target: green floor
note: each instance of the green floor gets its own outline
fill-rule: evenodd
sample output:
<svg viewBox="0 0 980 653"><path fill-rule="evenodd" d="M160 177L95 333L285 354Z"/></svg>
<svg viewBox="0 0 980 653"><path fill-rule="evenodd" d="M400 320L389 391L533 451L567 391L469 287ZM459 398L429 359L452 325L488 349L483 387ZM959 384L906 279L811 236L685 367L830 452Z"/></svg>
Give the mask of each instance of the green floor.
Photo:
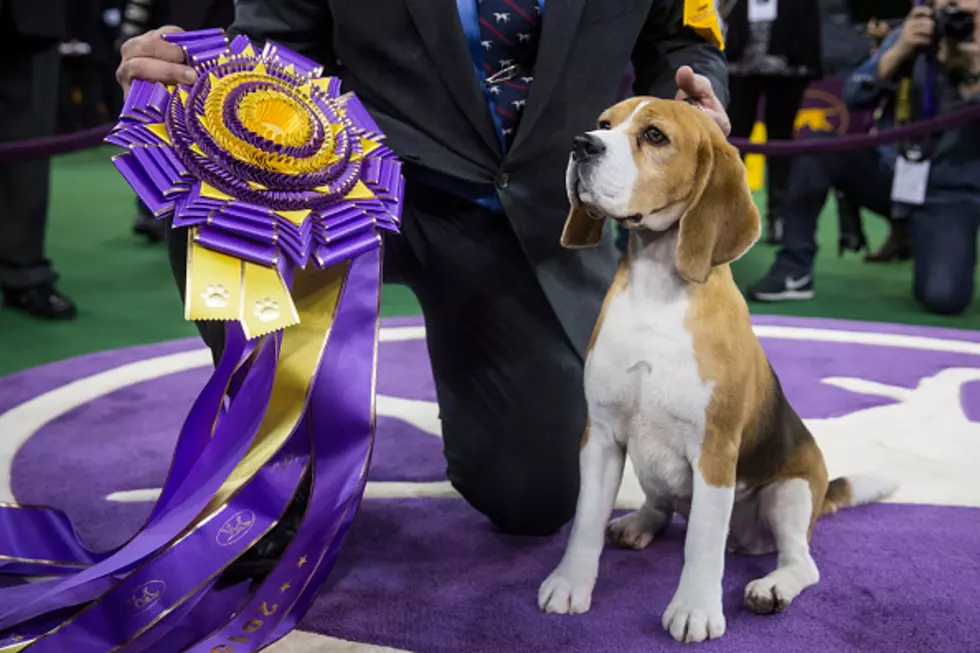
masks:
<svg viewBox="0 0 980 653"><path fill-rule="evenodd" d="M106 148L60 158L55 162L47 249L62 276L61 288L77 302L81 312L76 322L47 324L8 310L0 314L0 375L84 353L195 335L194 327L182 320L182 311L162 246L149 245L129 232L134 208L133 195L108 160L114 150ZM960 318L942 318L921 313L910 299L910 264L866 265L854 254L841 259L836 256L836 224L829 205L821 227L821 243L828 252L820 257L816 271L817 297L813 302L753 306L754 312L938 325L972 329L980 328L980 306ZM760 244L734 266L739 284L750 282L765 271L772 259L773 249ZM417 313L414 297L403 287L385 286L383 312L386 316ZM869 237L878 244L884 236L884 224L873 218L868 220Z"/></svg>

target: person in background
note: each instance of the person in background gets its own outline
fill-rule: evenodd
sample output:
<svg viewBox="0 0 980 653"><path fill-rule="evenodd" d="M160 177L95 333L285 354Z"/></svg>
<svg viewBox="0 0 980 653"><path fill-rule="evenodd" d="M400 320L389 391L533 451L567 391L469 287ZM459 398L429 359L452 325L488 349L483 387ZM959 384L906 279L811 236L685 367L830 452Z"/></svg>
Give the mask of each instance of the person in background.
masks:
<svg viewBox="0 0 980 653"><path fill-rule="evenodd" d="M795 120L809 82L821 75L821 17L817 0L727 0L720 9L727 22L726 49L730 79L731 99L729 106L733 138L749 138L755 125L760 99L764 102L764 117L768 139L780 140L793 138ZM766 243L778 243L782 236L782 220L781 205L790 162L785 157L767 157Z"/></svg>
<svg viewBox="0 0 980 653"><path fill-rule="evenodd" d="M0 143L49 136L54 133L56 120L59 70L58 44L68 36L68 0L3 0L0 4ZM0 281L5 305L42 319L72 319L78 311L73 302L56 288L57 275L44 253L50 179L50 159L43 158L22 162L0 164Z"/></svg>
<svg viewBox="0 0 980 653"><path fill-rule="evenodd" d="M112 63L106 56L106 45L101 37L101 0L74 0L70 4L68 39L59 44L61 60L58 131L68 133L97 126L110 120L103 104L102 81L100 71Z"/></svg>
<svg viewBox="0 0 980 653"><path fill-rule="evenodd" d="M905 261L912 257L911 247L907 220L893 220L889 216L885 216L889 223L889 234L882 246L876 251L867 253L864 260L870 263L885 263L893 261ZM879 50L884 40L894 27L889 22L872 18L866 26L866 33L872 42L872 57ZM853 212L857 217L858 222L861 222L856 203L847 203L845 209ZM880 105L875 110L879 114L885 110L886 99L882 98ZM878 128L872 128L869 133L875 133Z"/></svg>
<svg viewBox="0 0 980 653"><path fill-rule="evenodd" d="M920 142L856 151L831 151L794 158L785 204L786 231L783 243L769 274L747 288L748 297L758 301L804 300L814 297L813 266L816 250L816 222L831 188L839 187L876 214L907 221L914 263L913 296L926 311L950 315L962 313L972 302L980 220L980 123L973 122L931 135ZM884 102L877 128L892 127L899 97L897 90L908 68L912 89L909 109L922 108L928 65L923 53L935 45L938 49L935 93L941 114L961 105L980 101L980 0L959 0L958 4L937 0L937 12L953 6L972 20L965 35L937 29L932 7L915 6L901 26L890 32L877 52L850 76L845 91L845 102L854 109L871 109Z"/></svg>
<svg viewBox="0 0 980 653"><path fill-rule="evenodd" d="M841 256L846 251L860 252L868 250L869 246L863 227L860 204L839 188L834 188L834 194L836 199L839 228L838 251ZM892 27L889 22L872 17L859 31L851 26L848 14L848 31L862 43L866 53L853 63L848 65L850 57L842 58L839 63L847 66L848 75L870 56L874 56ZM879 250L865 253L864 261L873 263L906 260L911 256L907 235L899 224L897 230L895 222L889 220L892 227L888 238ZM875 124L878 120L873 113L864 117L862 122L866 122L865 130L871 135L877 131ZM841 51L840 42L828 44L826 40L829 31L825 23L825 54L831 51ZM840 67L829 70L827 66L824 72L836 74ZM882 107L878 107L875 112L880 112Z"/></svg>
<svg viewBox="0 0 980 653"><path fill-rule="evenodd" d="M232 22L234 15L234 0L127 0L123 13L123 19L119 28L118 48L125 41L145 33L151 29L167 24L177 26L187 31L216 27L224 28ZM166 222L155 218L146 206L137 199L137 214L133 224L134 233L141 235L151 242L163 242L166 238L168 227Z"/></svg>

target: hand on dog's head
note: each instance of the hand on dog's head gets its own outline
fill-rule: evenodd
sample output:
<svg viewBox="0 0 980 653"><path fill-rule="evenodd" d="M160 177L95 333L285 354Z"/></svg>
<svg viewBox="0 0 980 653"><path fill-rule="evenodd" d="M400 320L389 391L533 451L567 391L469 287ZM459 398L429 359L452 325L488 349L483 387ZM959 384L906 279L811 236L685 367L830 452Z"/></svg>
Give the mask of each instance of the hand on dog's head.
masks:
<svg viewBox="0 0 980 653"><path fill-rule="evenodd" d="M567 171L566 182L571 208L561 240L564 247L579 248L597 245L602 237L604 217L611 217L627 228L665 231L678 226L678 239L675 260L678 271L687 280L698 283L706 281L712 267L735 260L751 247L760 235L760 216L753 202L739 153L727 140L715 123L696 107L684 102L640 97L615 105L600 116L596 129L576 138Z"/></svg>

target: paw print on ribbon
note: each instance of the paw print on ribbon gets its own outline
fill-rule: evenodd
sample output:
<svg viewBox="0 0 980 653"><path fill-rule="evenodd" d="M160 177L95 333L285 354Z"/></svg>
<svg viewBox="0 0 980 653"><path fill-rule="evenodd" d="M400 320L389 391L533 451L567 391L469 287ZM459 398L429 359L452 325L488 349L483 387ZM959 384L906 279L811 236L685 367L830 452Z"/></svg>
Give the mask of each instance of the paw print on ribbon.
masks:
<svg viewBox="0 0 980 653"><path fill-rule="evenodd" d="M279 302L267 297L256 302L253 311L254 316L263 322L268 322L277 319L280 314Z"/></svg>
<svg viewBox="0 0 980 653"><path fill-rule="evenodd" d="M217 308L227 307L230 294L229 290L222 284L207 285L202 296L207 306Z"/></svg>

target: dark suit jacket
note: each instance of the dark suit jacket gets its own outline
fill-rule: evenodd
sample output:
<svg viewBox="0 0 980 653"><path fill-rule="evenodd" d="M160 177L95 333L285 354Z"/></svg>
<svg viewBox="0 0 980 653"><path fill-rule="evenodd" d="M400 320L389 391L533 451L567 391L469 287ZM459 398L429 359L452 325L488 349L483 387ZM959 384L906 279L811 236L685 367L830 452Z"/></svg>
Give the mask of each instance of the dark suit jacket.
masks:
<svg viewBox="0 0 980 653"><path fill-rule="evenodd" d="M406 162L405 176L433 172L484 185L496 184L506 213L547 296L574 345L584 352L616 264L610 237L597 249L574 251L564 249L558 244L568 209L564 181L572 137L594 127L598 115L616 100L619 81L631 60L636 69L636 93L667 97L675 96L674 72L685 63L710 78L721 100L727 104L727 71L722 52L682 25L683 0L547 0L539 52L525 110L510 150L502 154L485 99L475 76L454 0L238 0L233 32L245 33L257 40L271 39L314 58L343 79L343 87L359 96L387 136L388 145Z"/></svg>
<svg viewBox="0 0 980 653"><path fill-rule="evenodd" d="M168 13L165 23L179 26L185 30L194 30L217 27L225 28L232 22L234 15L233 0L169 0L166 4Z"/></svg>
<svg viewBox="0 0 980 653"><path fill-rule="evenodd" d="M68 36L68 13L70 0L0 0L0 20L3 24L0 34L11 34L28 39L51 41L60 41Z"/></svg>

